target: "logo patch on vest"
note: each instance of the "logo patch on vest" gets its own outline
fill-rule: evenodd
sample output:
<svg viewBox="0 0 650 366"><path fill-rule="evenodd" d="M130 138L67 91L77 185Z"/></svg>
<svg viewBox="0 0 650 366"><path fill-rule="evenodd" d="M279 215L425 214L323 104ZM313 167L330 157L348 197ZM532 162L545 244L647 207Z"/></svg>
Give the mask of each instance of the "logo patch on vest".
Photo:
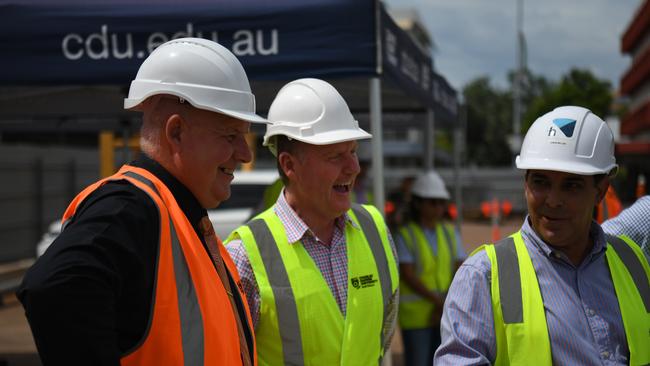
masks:
<svg viewBox="0 0 650 366"><path fill-rule="evenodd" d="M351 278L351 283L353 287L357 289L371 287L375 286L375 284L378 280L373 278L373 274L368 274L370 275L367 275Z"/></svg>

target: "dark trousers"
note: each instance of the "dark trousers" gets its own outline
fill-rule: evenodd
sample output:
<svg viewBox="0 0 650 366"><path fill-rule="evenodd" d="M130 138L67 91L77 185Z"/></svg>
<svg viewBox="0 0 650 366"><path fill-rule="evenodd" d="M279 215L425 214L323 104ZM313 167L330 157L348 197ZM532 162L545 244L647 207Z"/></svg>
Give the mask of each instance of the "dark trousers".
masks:
<svg viewBox="0 0 650 366"><path fill-rule="evenodd" d="M440 345L441 341L440 330L440 326L435 327L419 329L402 330L402 335L404 346L404 352L405 366L431 366L433 361L433 356L436 350Z"/></svg>

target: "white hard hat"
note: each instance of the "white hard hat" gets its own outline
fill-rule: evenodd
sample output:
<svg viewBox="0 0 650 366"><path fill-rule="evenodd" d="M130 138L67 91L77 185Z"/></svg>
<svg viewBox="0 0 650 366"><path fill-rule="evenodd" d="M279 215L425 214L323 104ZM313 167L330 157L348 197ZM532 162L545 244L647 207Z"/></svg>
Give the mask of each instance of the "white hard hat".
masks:
<svg viewBox="0 0 650 366"><path fill-rule="evenodd" d="M264 139L264 146L268 146L275 155L275 149L273 136L282 135L307 143L315 145L324 145L354 140L372 138L370 134L360 128L357 122L352 115L344 99L333 86L322 80L311 78L297 79L287 84L279 91L270 107L268 117L269 123Z"/></svg>
<svg viewBox="0 0 650 366"><path fill-rule="evenodd" d="M419 175L414 182L412 189L413 194L419 197L429 199L443 199L448 200L450 196L441 177L435 171L428 171Z"/></svg>
<svg viewBox="0 0 650 366"><path fill-rule="evenodd" d="M586 108L571 106L559 107L537 119L531 126L524 139L520 154L516 158L516 166L520 169L532 169L557 171L583 175L590 175L615 173L618 167L615 159L613 134L605 122Z"/></svg>
<svg viewBox="0 0 650 366"><path fill-rule="evenodd" d="M255 98L251 91L248 79L242 65L229 50L215 42L199 38L181 38L166 42L155 49L141 65L136 77L131 84L128 97L124 101L124 109L141 110L141 102L152 96L162 94L174 95L187 101L193 106L197 108L220 113L242 120L258 123L269 123L265 119L255 114Z"/></svg>

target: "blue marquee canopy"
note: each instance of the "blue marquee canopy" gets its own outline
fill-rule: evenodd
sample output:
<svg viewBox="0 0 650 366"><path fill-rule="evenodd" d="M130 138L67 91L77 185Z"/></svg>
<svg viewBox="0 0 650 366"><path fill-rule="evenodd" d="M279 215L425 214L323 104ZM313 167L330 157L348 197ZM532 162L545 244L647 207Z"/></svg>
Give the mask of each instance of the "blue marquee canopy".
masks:
<svg viewBox="0 0 650 366"><path fill-rule="evenodd" d="M3 51L0 70L0 86L100 85L128 85L143 59L157 46L172 38L191 36L213 39L231 50L242 62L251 80L289 80L301 77L337 78L386 76L396 85L427 108L432 108L439 118L455 120L457 111L456 92L441 75L433 71L430 56L421 51L407 35L393 21L380 2L373 0L316 0L288 1L240 0L236 1L212 0L175 1L171 0L0 0L0 12L4 15L0 27L0 46Z"/></svg>

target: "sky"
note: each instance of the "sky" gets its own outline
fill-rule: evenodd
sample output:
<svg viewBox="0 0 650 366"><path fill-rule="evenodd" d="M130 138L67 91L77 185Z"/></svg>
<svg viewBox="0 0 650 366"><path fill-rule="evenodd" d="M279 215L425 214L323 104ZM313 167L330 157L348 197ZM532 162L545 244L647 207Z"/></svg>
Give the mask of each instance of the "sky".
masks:
<svg viewBox="0 0 650 366"><path fill-rule="evenodd" d="M573 67L591 70L598 78L609 80L616 89L619 85L619 80L631 63L630 55L622 55L620 49L621 37L642 2L638 0L558 0L530 1L523 0L523 30L526 38L528 66L533 73L557 81ZM420 19L433 37L436 47L433 56L436 70L443 75L457 90L476 77L488 76L493 84L504 89L507 85L507 73L516 66L516 0L384 0L390 9L412 8L418 11Z"/></svg>

